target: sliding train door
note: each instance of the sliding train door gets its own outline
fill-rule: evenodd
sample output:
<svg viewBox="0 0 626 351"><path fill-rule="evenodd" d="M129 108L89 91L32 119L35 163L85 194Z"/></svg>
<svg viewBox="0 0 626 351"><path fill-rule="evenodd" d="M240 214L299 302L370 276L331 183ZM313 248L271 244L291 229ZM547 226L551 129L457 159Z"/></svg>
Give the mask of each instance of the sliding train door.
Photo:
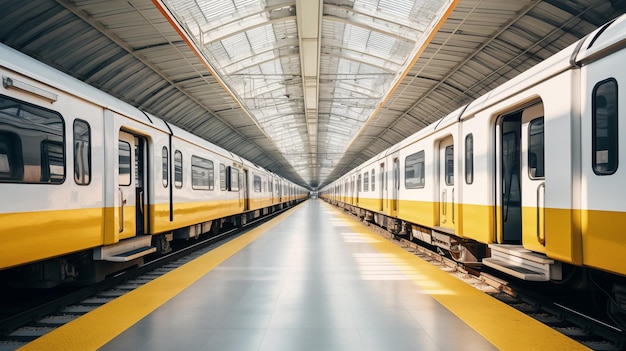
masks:
<svg viewBox="0 0 626 351"><path fill-rule="evenodd" d="M381 162L380 166L379 179L379 199L378 210L383 213L384 208L383 206L385 202L386 198L387 185L386 182L385 164Z"/></svg>
<svg viewBox="0 0 626 351"><path fill-rule="evenodd" d="M454 157L454 145L452 135L439 141L438 154L438 182L439 194L438 227L447 229L453 232L455 229L455 202L456 196L455 191L454 166L455 162Z"/></svg>
<svg viewBox="0 0 626 351"><path fill-rule="evenodd" d="M134 135L124 131L120 131L118 143L118 187L117 192L118 202L116 207L118 212L117 216L119 223L119 239L129 238L138 235L142 235L147 232L145 226L147 222L146 217L147 205L146 191L147 187L146 184L147 179L145 169L146 161L146 149L147 145L146 140L142 137Z"/></svg>
<svg viewBox="0 0 626 351"><path fill-rule="evenodd" d="M242 179L240 179L240 184L241 182L243 191L241 192L240 193L243 198L243 207L244 211L248 211L250 208L250 189L248 188L249 184L248 174L249 174L247 169L244 169L242 173Z"/></svg>
<svg viewBox="0 0 626 351"><path fill-rule="evenodd" d="M522 215L521 198L521 185L520 180L521 166L520 162L521 158L521 117L522 111L518 111L513 113L503 116L500 123L500 141L499 146L500 156L498 159L500 174L500 181L499 216L500 228L499 243L514 244L521 244Z"/></svg>
<svg viewBox="0 0 626 351"><path fill-rule="evenodd" d="M399 201L400 179L400 160L397 152L392 157L393 161L392 180L392 193L390 211L390 215L393 217L397 217L399 208Z"/></svg>
<svg viewBox="0 0 626 351"><path fill-rule="evenodd" d="M500 118L497 148L497 162L499 174L497 181L497 192L498 242L503 244L528 245L543 245L545 240L544 225L544 197L545 192L544 171L544 136L543 105L539 103L504 115Z"/></svg>
<svg viewBox="0 0 626 351"><path fill-rule="evenodd" d="M543 104L539 103L524 109L522 116L522 163L521 186L524 190L522 198L522 241L525 248L540 252L545 251L545 175L544 148L544 111Z"/></svg>

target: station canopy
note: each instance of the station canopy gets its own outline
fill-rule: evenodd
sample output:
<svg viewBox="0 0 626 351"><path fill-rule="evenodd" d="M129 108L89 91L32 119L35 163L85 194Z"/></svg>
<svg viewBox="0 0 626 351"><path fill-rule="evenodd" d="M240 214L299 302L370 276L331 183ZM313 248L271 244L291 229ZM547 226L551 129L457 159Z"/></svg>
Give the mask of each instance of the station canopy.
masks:
<svg viewBox="0 0 626 351"><path fill-rule="evenodd" d="M452 4L452 0L337 0L321 2L308 0L287 1L283 0L164 0L164 6L171 17L178 23L225 86L235 97L249 116L275 145L306 183L324 182L359 132L388 96L394 86L406 73Z"/></svg>

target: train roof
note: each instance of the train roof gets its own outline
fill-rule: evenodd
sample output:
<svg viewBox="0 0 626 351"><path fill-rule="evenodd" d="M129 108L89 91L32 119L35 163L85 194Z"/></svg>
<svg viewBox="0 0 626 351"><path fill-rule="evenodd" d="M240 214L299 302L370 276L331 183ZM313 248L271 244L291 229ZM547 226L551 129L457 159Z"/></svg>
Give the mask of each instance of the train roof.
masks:
<svg viewBox="0 0 626 351"><path fill-rule="evenodd" d="M147 125L151 125L157 128L144 114L141 110L87 84L14 49L4 44L0 43L0 64L8 69L27 76L49 86L63 91L87 101L93 102L106 108L132 118Z"/></svg>
<svg viewBox="0 0 626 351"><path fill-rule="evenodd" d="M533 67L520 74L514 78L506 82L470 103L463 115L462 119L470 117L484 109L497 103L521 91L537 84L572 68L570 60L576 49L576 42L561 51L550 57Z"/></svg>
<svg viewBox="0 0 626 351"><path fill-rule="evenodd" d="M623 46L626 41L626 14L608 23L538 64L470 103L462 118L470 117L481 110L499 102L520 91L573 68L581 66L591 61L604 56Z"/></svg>
<svg viewBox="0 0 626 351"><path fill-rule="evenodd" d="M180 128L167 123L159 117L143 111L92 86L53 68L0 42L0 64L8 69L27 76L49 86L85 100L89 101L153 127L165 133L172 131L174 136L182 138L199 146L252 168L266 171L261 167L210 142Z"/></svg>
<svg viewBox="0 0 626 351"><path fill-rule="evenodd" d="M434 132L442 129L457 122L461 116L466 107L467 106L462 106L446 116L411 135L400 142L381 152L375 156L362 163L353 169L360 169L368 166L377 160L393 153L403 148L420 140ZM345 174L351 173L350 171Z"/></svg>
<svg viewBox="0 0 626 351"><path fill-rule="evenodd" d="M496 88L467 105L463 106L446 116L422 129L398 143L385 150L341 176L338 180L355 170L360 169L370 164L375 160L392 153L425 137L433 132L444 128L459 121L472 116L476 113L518 92L563 72L603 56L626 45L626 14L597 29L583 38Z"/></svg>
<svg viewBox="0 0 626 351"><path fill-rule="evenodd" d="M591 34L582 39L582 44L579 52L577 53L576 60L578 64L584 64L606 55L626 45L626 15L623 15L599 28Z"/></svg>
<svg viewBox="0 0 626 351"><path fill-rule="evenodd" d="M238 162L241 162L241 158L224 149L183 129L176 126L168 123L168 125L171 130L174 137L179 138L215 153Z"/></svg>
<svg viewBox="0 0 626 351"><path fill-rule="evenodd" d="M241 164L249 168L264 172L278 177L282 179L283 178L264 168L227 150L208 141L179 127L168 124L168 125L172 132L173 136L184 139L186 141L196 145L233 161ZM162 120L161 123L166 124Z"/></svg>

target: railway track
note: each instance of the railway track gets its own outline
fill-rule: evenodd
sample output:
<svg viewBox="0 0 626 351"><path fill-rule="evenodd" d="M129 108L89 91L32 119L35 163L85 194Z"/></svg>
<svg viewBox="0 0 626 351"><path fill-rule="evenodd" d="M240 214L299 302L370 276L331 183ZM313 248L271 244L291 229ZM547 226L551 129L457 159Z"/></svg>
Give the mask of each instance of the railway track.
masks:
<svg viewBox="0 0 626 351"><path fill-rule="evenodd" d="M4 313L0 319L0 351L12 351L81 316L191 261L284 212L287 208L256 220L238 228L231 229L216 236L206 237L201 236L197 242L191 245L177 249L169 254L156 258L139 267L120 273L101 282L77 289L71 289L64 292L54 293L42 302L13 314ZM49 294L44 292L38 292L42 294Z"/></svg>
<svg viewBox="0 0 626 351"><path fill-rule="evenodd" d="M487 272L482 270L483 267L468 267L446 257L441 253L394 235L386 230L373 224L363 221L363 223L385 238L394 242L400 246L479 290L528 315L548 326L593 350L600 351L613 351L626 350L626 332L613 324L586 313L552 295L545 295L534 290L535 285L512 280L510 277L500 275L496 272ZM345 212L356 220L361 221L357 216Z"/></svg>

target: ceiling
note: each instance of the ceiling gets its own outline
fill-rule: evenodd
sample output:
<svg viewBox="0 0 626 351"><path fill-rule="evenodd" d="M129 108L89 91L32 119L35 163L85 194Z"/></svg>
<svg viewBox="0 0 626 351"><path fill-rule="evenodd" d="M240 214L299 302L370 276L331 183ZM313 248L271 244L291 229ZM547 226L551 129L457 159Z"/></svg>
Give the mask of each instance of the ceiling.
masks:
<svg viewBox="0 0 626 351"><path fill-rule="evenodd" d="M310 189L322 186L392 145L547 58L625 11L624 0L320 0L42 0L22 1L0 0L0 41L53 66Z"/></svg>

